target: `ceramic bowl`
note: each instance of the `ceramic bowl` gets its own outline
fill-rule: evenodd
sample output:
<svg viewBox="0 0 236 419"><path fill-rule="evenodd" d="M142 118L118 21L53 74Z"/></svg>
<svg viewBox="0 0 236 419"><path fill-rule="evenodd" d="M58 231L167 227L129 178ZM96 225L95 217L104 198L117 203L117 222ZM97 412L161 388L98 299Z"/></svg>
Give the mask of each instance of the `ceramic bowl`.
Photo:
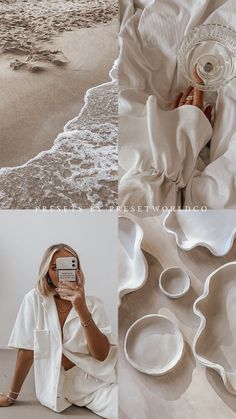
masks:
<svg viewBox="0 0 236 419"><path fill-rule="evenodd" d="M189 291L191 283L190 280L189 276L182 268L178 267L171 267L166 269L161 273L161 274L159 278L159 284L160 288L164 294L170 298L175 299L179 298L183 296Z"/></svg>
<svg viewBox="0 0 236 419"><path fill-rule="evenodd" d="M156 376L164 375L174 369L181 359L184 351L184 342L183 337L178 327L173 322L163 315L155 314L147 315L139 319L131 325L126 334L124 347L125 355L129 363L135 368L141 372Z"/></svg>
<svg viewBox="0 0 236 419"><path fill-rule="evenodd" d="M141 249L141 244L143 237L143 230L139 225L124 217L119 217L118 224L118 239L119 261L119 282L118 284L119 300L126 294L139 289L145 284L148 274L148 267L146 259Z"/></svg>
<svg viewBox="0 0 236 419"><path fill-rule="evenodd" d="M193 352L196 359L203 365L217 371L220 375L227 390L232 394L236 395L236 297L236 262L231 262L222 266L209 275L206 281L203 294L195 301L193 309L195 314L200 318L200 324L193 343Z"/></svg>
<svg viewBox="0 0 236 419"><path fill-rule="evenodd" d="M174 236L177 244L182 249L187 251L199 246L207 247L215 256L223 256L227 254L233 245L236 231L236 210L227 210L227 218L225 215L225 210L195 211L191 211L169 211L165 217L163 222L163 226L166 231Z"/></svg>

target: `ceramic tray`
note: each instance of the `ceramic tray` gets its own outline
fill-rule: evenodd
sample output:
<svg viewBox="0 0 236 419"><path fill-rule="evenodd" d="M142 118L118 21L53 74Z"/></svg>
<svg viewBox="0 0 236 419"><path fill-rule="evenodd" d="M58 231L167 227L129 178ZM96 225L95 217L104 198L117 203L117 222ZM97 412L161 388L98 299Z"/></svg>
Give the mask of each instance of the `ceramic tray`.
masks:
<svg viewBox="0 0 236 419"><path fill-rule="evenodd" d="M236 230L236 210L227 210L227 218L225 215L225 210L211 210L209 211L184 211L168 212L163 222L164 229L168 232L174 235L177 245L184 250L190 250L197 246L203 246L209 249L215 256L222 256L228 253L233 244Z"/></svg>
<svg viewBox="0 0 236 419"><path fill-rule="evenodd" d="M193 343L193 351L196 358L199 362L207 367L212 368L218 372L221 376L226 389L233 394L236 394L236 297L236 262L232 262L224 265L210 274L206 281L203 295L196 300L194 306L194 311L200 318L201 322Z"/></svg>
<svg viewBox="0 0 236 419"><path fill-rule="evenodd" d="M144 373L157 376L165 374L171 371L178 363L182 357L184 349L184 341L181 333L177 326L170 320L166 317L158 314L151 314L143 317L137 320L128 330L126 335L124 347L126 358L134 368Z"/></svg>
<svg viewBox="0 0 236 419"><path fill-rule="evenodd" d="M143 237L143 231L139 225L124 217L119 217L118 224L118 230L119 264L119 281L118 286L119 298L120 300L126 294L142 287L147 280L148 270L146 259L141 249L141 244Z"/></svg>

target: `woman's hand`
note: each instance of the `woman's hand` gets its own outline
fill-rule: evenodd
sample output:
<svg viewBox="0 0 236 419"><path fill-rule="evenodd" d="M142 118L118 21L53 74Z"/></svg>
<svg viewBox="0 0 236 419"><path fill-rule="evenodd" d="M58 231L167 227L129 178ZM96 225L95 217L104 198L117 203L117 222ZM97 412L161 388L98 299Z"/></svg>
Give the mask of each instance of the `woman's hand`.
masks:
<svg viewBox="0 0 236 419"><path fill-rule="evenodd" d="M213 106L209 105L204 109L203 99L204 99L203 95L203 91L201 91L191 86L190 85L184 93L180 92L176 97L174 101L172 102L170 107L171 109L172 110L184 105L190 105L195 106L202 110L205 115L211 124L211 119L212 107Z"/></svg>
<svg viewBox="0 0 236 419"><path fill-rule="evenodd" d="M84 287L84 277L82 271L77 271L77 282L75 283L70 282L60 283L58 285L57 291L61 299L69 301L72 303L80 318L81 324L83 328L86 338L88 347L91 355L96 359L100 361L104 361L108 355L110 348L110 344L107 338L99 329L96 325L87 307L86 302Z"/></svg>
<svg viewBox="0 0 236 419"><path fill-rule="evenodd" d="M185 92L181 92L177 95L175 99L171 104L170 106L171 110L172 110L184 105L190 105L195 106L202 110L205 115L211 124L212 122L212 112L213 108L212 105L208 105L204 110L204 93L203 91L198 89L191 86L189 86ZM197 72L196 66L193 75L195 79L198 84L204 84L203 80L200 77Z"/></svg>
<svg viewBox="0 0 236 419"><path fill-rule="evenodd" d="M84 321L88 320L90 314L87 307L86 302L84 286L84 276L82 271L77 271L77 280L76 282L72 282L66 281L58 284L58 288L56 290L58 293L61 299L65 300L70 301L75 309L78 313L82 320Z"/></svg>
<svg viewBox="0 0 236 419"><path fill-rule="evenodd" d="M9 400L8 396L4 394L0 394L0 407L7 407L13 404L12 401Z"/></svg>

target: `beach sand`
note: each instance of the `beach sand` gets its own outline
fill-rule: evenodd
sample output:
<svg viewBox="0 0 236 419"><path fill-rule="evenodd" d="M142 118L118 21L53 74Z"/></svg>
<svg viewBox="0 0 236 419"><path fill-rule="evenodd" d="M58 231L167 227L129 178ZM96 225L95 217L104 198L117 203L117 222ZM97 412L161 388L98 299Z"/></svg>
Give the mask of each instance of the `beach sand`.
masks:
<svg viewBox="0 0 236 419"><path fill-rule="evenodd" d="M28 71L26 66L14 71L10 66L10 62L16 58L22 61L27 60L28 52L19 56L19 50L4 53L0 55L0 90L1 94L0 109L0 167L11 167L23 164L43 150L50 149L57 135L62 132L65 124L78 114L84 102L84 94L89 88L110 80L108 73L118 53L117 48L117 21L110 21L111 15L109 15L108 22L97 25L90 17L83 23L85 27L75 30L73 24L70 31L54 33L52 40L42 44L42 39L34 40L34 53L36 44L39 50L61 50L69 62L64 65L56 65L48 61L39 61L32 63L38 67L42 67L44 71L36 72Z"/></svg>

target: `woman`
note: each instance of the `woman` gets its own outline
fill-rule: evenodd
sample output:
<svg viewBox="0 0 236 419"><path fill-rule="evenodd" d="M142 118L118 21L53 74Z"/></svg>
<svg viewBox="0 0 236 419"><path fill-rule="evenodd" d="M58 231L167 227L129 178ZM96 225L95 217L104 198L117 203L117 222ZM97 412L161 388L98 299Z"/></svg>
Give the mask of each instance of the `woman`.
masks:
<svg viewBox="0 0 236 419"><path fill-rule="evenodd" d="M39 271L37 287L26 294L17 317L9 342L9 346L18 349L14 376L8 393L0 395L0 406L9 406L15 402L19 394L24 381L33 363L34 363L36 395L41 404L57 412L61 412L73 404L80 406L85 406L102 417L110 419L117 418L116 352L116 348L112 343L111 330L101 303L97 298L85 296L84 287L84 277L81 269L78 255L71 247L64 244L50 246L45 253ZM59 283L56 268L56 262L57 258L74 256L78 260L77 283L69 282Z"/></svg>

